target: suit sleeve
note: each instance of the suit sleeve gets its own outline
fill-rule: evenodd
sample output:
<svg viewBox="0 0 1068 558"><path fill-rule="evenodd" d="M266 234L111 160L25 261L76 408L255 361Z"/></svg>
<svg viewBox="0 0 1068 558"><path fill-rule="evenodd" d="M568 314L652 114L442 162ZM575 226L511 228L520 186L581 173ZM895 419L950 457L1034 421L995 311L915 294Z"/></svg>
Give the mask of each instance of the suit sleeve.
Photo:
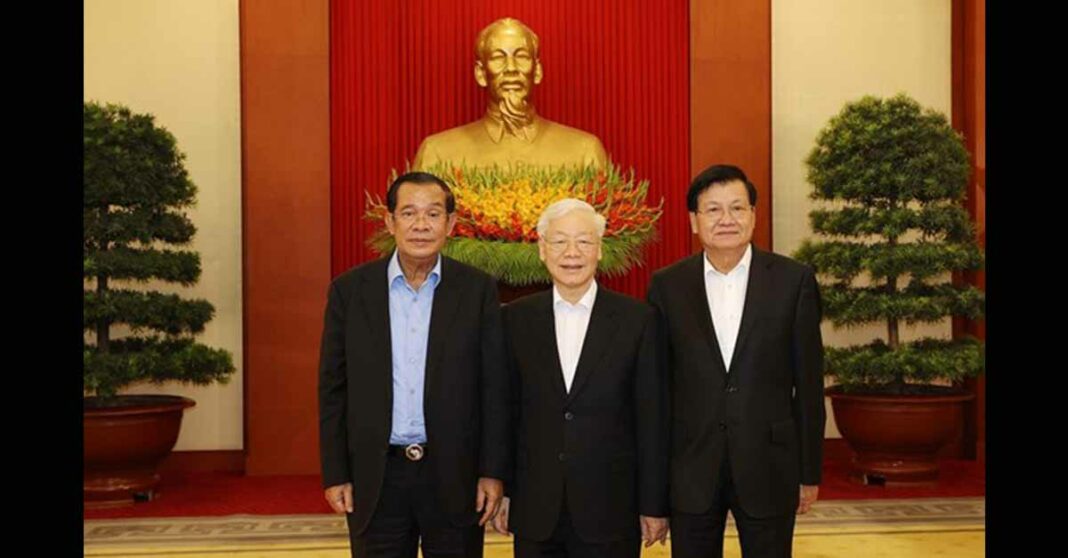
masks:
<svg viewBox="0 0 1068 558"><path fill-rule="evenodd" d="M510 316L511 308L507 304L502 307L502 315L504 326L504 340L506 368L509 379L510 393L509 397L510 417L510 432L516 433L515 437L511 440L510 453L512 457L509 463L509 473L505 482L505 496L512 496L515 488L515 470L518 464L517 459L518 430L520 425L521 399L521 382L519 376L519 371L514 346L512 342L512 332L510 328L514 327Z"/></svg>
<svg viewBox="0 0 1068 558"><path fill-rule="evenodd" d="M794 379L795 397L793 404L793 412L800 436L800 478L803 485L818 485L821 481L822 453L826 418L825 411L823 373L823 359L824 353L820 327L822 312L818 284L812 271L807 268L799 290L793 330Z"/></svg>
<svg viewBox="0 0 1068 558"><path fill-rule="evenodd" d="M509 477L511 457L511 417L509 380L505 361L504 338L500 306L496 284L487 278L481 305L481 330L480 334L481 352L481 438L479 465L479 476L505 480Z"/></svg>
<svg viewBox="0 0 1068 558"><path fill-rule="evenodd" d="M669 335L669 330L666 309L664 305L663 297L657 276L654 275L648 288L646 300L655 310L657 325L656 329L657 347L659 363L670 387L672 371L671 349Z"/></svg>
<svg viewBox="0 0 1068 558"><path fill-rule="evenodd" d="M345 303L336 284L332 283L328 292L321 346L318 381L320 458L323 488L351 482L350 464L348 460L346 419L347 415L347 373L345 349Z"/></svg>
<svg viewBox="0 0 1068 558"><path fill-rule="evenodd" d="M633 397L636 408L635 424L637 432L638 482L638 508L641 515L653 517L665 517L669 516L668 493L668 470L669 416L667 383L662 361L658 333L657 312L650 308L645 316L643 330L638 351Z"/></svg>

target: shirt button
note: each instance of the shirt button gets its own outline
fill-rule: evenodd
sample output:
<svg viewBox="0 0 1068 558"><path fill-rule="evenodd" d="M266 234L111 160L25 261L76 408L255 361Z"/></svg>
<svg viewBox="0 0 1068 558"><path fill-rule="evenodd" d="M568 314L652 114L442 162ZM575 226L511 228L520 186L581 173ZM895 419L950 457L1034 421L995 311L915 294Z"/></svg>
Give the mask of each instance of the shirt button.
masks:
<svg viewBox="0 0 1068 558"><path fill-rule="evenodd" d="M559 461L564 462L562 461L566 461L567 457L566 453L561 452L558 456Z"/></svg>
<svg viewBox="0 0 1068 558"><path fill-rule="evenodd" d="M415 333L417 331L414 327L409 330L413 333Z"/></svg>
<svg viewBox="0 0 1068 558"><path fill-rule="evenodd" d="M413 363L414 364L416 360L415 358L409 358L409 363Z"/></svg>
<svg viewBox="0 0 1068 558"><path fill-rule="evenodd" d="M415 391L414 389L410 389L408 390L410 395L414 395Z"/></svg>
<svg viewBox="0 0 1068 558"><path fill-rule="evenodd" d="M572 414L570 411L566 412L565 411L564 417L566 421L571 421L574 417L573 412Z"/></svg>
<svg viewBox="0 0 1068 558"><path fill-rule="evenodd" d="M718 426L721 431L725 431L727 429L727 425L723 422L719 422Z"/></svg>

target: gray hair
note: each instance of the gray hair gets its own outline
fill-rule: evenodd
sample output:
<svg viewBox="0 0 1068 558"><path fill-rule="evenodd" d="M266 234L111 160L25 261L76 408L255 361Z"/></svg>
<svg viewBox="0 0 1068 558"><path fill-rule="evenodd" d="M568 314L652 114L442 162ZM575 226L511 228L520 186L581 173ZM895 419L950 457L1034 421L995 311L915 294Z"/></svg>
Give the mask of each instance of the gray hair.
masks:
<svg viewBox="0 0 1068 558"><path fill-rule="evenodd" d="M553 203L545 208L539 218L537 225L537 231L539 238L544 237L551 222L575 211L589 215L593 220L598 236L602 238L606 227L606 218L595 210L595 208L585 201L574 198L567 198Z"/></svg>

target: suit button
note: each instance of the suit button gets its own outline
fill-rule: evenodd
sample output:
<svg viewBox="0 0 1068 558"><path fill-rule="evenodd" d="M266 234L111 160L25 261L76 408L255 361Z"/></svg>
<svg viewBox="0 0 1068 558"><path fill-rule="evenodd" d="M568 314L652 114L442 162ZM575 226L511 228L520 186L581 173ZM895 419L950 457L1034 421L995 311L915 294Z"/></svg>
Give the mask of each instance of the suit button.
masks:
<svg viewBox="0 0 1068 558"><path fill-rule="evenodd" d="M559 452L558 458L560 462L566 461L567 456L566 453L561 452L560 454Z"/></svg>
<svg viewBox="0 0 1068 558"><path fill-rule="evenodd" d="M572 414L570 411L566 412L565 411L564 417L566 421L571 421L574 417L573 412Z"/></svg>
<svg viewBox="0 0 1068 558"><path fill-rule="evenodd" d="M718 426L721 431L725 431L727 429L727 425L723 422L719 422Z"/></svg>
<svg viewBox="0 0 1068 558"><path fill-rule="evenodd" d="M730 386L727 386L726 391L728 393L734 393L738 391L738 390L737 386L732 385L728 385Z"/></svg>

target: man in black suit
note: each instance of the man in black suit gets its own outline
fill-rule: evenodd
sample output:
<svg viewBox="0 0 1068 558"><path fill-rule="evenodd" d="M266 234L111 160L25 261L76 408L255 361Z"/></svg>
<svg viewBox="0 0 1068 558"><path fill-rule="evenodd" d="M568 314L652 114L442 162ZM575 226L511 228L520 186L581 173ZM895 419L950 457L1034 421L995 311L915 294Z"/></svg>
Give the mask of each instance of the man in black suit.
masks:
<svg viewBox="0 0 1068 558"><path fill-rule="evenodd" d="M600 258L605 219L583 200L567 199L548 206L538 223L539 253L553 280L553 288L512 302L505 309L505 327L517 428L516 472L494 526L499 532L514 531L515 558L638 558L643 538L647 547L667 535L667 387L658 358L655 312L646 304L597 285L594 276Z"/></svg>
<svg viewBox="0 0 1068 558"><path fill-rule="evenodd" d="M482 272L439 254L455 222L455 201L446 183L428 173L408 173L397 178L388 189L386 225L398 246L392 256L355 267L333 280L328 292L319 374L320 448L324 496L337 513L346 513L354 558L415 558L420 539L425 558L482 557L483 527L495 513L503 494L503 481L511 469L509 390L505 364L500 310L495 281Z"/></svg>
<svg viewBox="0 0 1068 558"><path fill-rule="evenodd" d="M790 557L795 513L805 513L818 496L825 420L820 298L813 270L788 258L758 249L751 244L755 221L756 189L738 167L717 164L696 176L686 196L692 229L699 237L704 251L654 273L647 298L657 310L667 349L672 412L671 455L672 558L720 558L727 510L735 517L744 558Z"/></svg>

